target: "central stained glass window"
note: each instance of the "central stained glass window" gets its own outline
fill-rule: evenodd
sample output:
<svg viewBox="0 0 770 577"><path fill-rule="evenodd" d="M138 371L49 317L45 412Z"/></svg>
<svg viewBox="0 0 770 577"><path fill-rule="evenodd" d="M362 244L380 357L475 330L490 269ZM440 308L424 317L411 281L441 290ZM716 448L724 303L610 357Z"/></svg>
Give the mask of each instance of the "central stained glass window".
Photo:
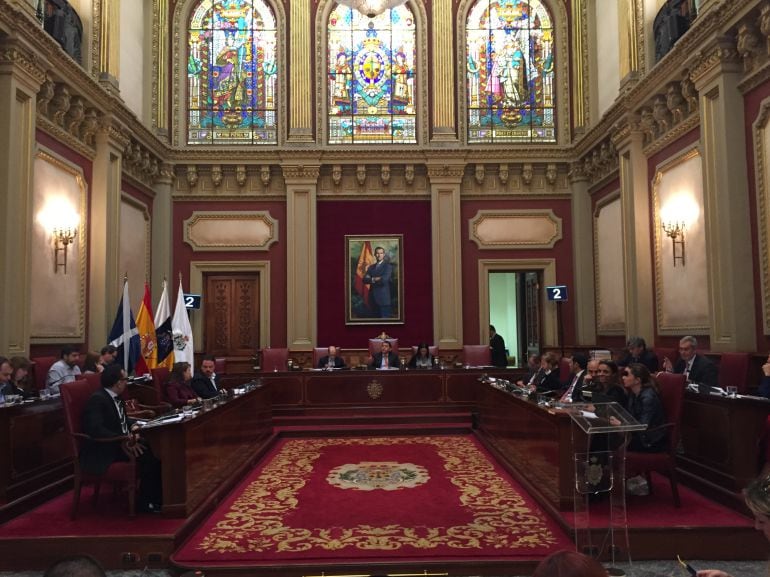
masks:
<svg viewBox="0 0 770 577"><path fill-rule="evenodd" d="M187 79L188 83L188 144L217 145L262 144L277 144L276 92L277 78L276 49L277 34L275 17L269 6L260 0L202 0L192 12L188 34Z"/></svg>
<svg viewBox="0 0 770 577"><path fill-rule="evenodd" d="M330 144L404 143L411 144L416 143L415 24L412 11L404 4L371 18L347 6L337 5L329 15L327 45L328 79L328 140Z"/></svg>

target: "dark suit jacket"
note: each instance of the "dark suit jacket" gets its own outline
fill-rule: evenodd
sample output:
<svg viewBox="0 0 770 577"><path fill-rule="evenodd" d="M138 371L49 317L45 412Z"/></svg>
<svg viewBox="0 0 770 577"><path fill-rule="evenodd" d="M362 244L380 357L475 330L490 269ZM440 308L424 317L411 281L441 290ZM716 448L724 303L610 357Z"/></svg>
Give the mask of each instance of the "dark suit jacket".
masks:
<svg viewBox="0 0 770 577"><path fill-rule="evenodd" d="M647 367L652 374L658 372L659 368L659 363L657 355L652 350L644 349L639 357L634 357L629 353L617 364L620 366L627 366L634 363L638 363Z"/></svg>
<svg viewBox="0 0 770 577"><path fill-rule="evenodd" d="M391 293L390 282L392 274L393 265L385 260L378 264L376 263L369 266L363 279L363 283L371 285L371 295L375 303L379 306L389 306L391 303ZM380 280L373 280L376 278Z"/></svg>
<svg viewBox="0 0 770 577"><path fill-rule="evenodd" d="M82 429L84 433L94 438L100 439L123 436L120 420L115 402L106 389L101 388L92 394L85 406L82 416ZM122 449L120 440L113 443L99 443L85 441L81 447L79 457L82 470L92 474L103 474L114 461L125 461L129 459ZM134 423L133 419L127 418L128 428Z"/></svg>
<svg viewBox="0 0 770 577"><path fill-rule="evenodd" d="M537 392L543 392L556 391L562 388L561 382L559 380L559 368L551 370L548 374L543 373L539 380L535 383L537 388Z"/></svg>
<svg viewBox="0 0 770 577"><path fill-rule="evenodd" d="M389 367L394 368L400 368L400 364L398 355L392 351L389 352L388 359ZM377 353L373 355L373 362L369 366L370 369L377 369L381 368L382 360L382 353Z"/></svg>
<svg viewBox="0 0 770 577"><path fill-rule="evenodd" d="M655 429L666 423L665 412L658 393L652 387L646 387L641 390L638 396L631 394L628 398L628 412L640 423L649 425L647 430L632 433L631 441L628 448L630 451L647 452L663 452L668 446L668 431L664 429Z"/></svg>
<svg viewBox="0 0 770 577"><path fill-rule="evenodd" d="M345 368L346 364L342 358L336 355L333 360L334 360L333 365L334 368ZM319 359L318 368L327 368L329 361L329 356L325 355Z"/></svg>
<svg viewBox="0 0 770 577"><path fill-rule="evenodd" d="M173 381L169 381L166 386L166 393L168 401L173 407L182 407L187 404L188 401L197 397L195 392L189 384Z"/></svg>
<svg viewBox="0 0 770 577"><path fill-rule="evenodd" d="M582 394L584 378L586 374L586 370L582 370L574 387L570 396L572 402L582 402ZM570 387L574 378L574 374L571 374L566 384L566 390Z"/></svg>
<svg viewBox="0 0 770 577"><path fill-rule="evenodd" d="M197 396L204 399L213 398L219 394L218 380L216 374L214 377L214 383L213 385L210 379L201 373L196 373L192 379L190 385Z"/></svg>
<svg viewBox="0 0 770 577"><path fill-rule="evenodd" d="M718 374L717 367L707 358L697 353L693 362L691 370L688 376L690 382L701 384L705 384L714 387L718 386ZM679 359L673 367L673 372L680 374L684 373L686 365L684 359Z"/></svg>
<svg viewBox="0 0 770 577"><path fill-rule="evenodd" d="M498 367L507 367L507 357L505 351L505 346L503 336L496 334L490 339L491 357L491 365Z"/></svg>

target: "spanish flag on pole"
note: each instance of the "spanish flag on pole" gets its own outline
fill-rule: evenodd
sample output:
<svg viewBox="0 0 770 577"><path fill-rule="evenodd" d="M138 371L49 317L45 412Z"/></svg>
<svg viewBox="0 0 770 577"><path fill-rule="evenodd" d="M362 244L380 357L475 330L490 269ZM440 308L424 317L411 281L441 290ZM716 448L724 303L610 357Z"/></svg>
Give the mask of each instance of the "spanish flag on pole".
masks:
<svg viewBox="0 0 770 577"><path fill-rule="evenodd" d="M157 341L155 328L153 318L150 291L149 285L145 282L145 290L143 300L140 306L136 321L136 324L140 340L140 357L136 365L135 371L137 375L146 374L150 373L150 369L157 367Z"/></svg>

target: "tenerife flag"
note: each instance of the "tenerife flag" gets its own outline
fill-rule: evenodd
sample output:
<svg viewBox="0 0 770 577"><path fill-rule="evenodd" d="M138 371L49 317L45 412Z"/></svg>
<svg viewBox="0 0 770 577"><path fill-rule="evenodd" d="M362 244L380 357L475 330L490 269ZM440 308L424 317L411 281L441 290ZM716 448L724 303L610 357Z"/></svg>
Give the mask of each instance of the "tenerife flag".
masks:
<svg viewBox="0 0 770 577"><path fill-rule="evenodd" d="M140 339L140 347L141 353L135 368L136 374L150 374L150 370L157 366L157 342L155 326L152 314L150 288L147 282L145 282L144 296L137 315L136 324Z"/></svg>
<svg viewBox="0 0 770 577"><path fill-rule="evenodd" d="M194 351L192 331L185 303L184 294L180 277L178 294L172 324L175 363L182 362L187 362L194 367Z"/></svg>
<svg viewBox="0 0 770 577"><path fill-rule="evenodd" d="M118 352L116 363L121 364L129 375L133 369L136 362L140 355L140 340L139 335L130 306L127 281L124 279L123 293L112 329L108 338L109 344L116 347Z"/></svg>
<svg viewBox="0 0 770 577"><path fill-rule="evenodd" d="M166 367L171 370L175 361L171 314L166 280L164 278L163 285L162 294L156 310L154 322L155 326L157 346L157 367Z"/></svg>

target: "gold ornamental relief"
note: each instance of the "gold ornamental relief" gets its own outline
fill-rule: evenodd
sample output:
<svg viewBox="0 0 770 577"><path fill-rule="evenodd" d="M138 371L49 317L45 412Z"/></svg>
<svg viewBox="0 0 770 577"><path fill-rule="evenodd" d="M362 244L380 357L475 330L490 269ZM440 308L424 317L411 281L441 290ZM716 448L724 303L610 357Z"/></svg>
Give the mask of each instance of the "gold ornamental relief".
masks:
<svg viewBox="0 0 770 577"><path fill-rule="evenodd" d="M520 210L516 211L498 210L487 210L478 212L469 222L469 239L477 244L480 249L553 248L556 242L562 238L562 230L561 219L550 210Z"/></svg>
<svg viewBox="0 0 770 577"><path fill-rule="evenodd" d="M374 400L380 398L384 389L383 385L378 381L378 380L374 379L367 384L367 392L370 398Z"/></svg>
<svg viewBox="0 0 770 577"><path fill-rule="evenodd" d="M195 211L190 217L184 221L184 241L196 251L251 251L256 250L267 251L273 243L278 241L278 222L271 217L269 213L264 211L242 212L203 212Z"/></svg>

